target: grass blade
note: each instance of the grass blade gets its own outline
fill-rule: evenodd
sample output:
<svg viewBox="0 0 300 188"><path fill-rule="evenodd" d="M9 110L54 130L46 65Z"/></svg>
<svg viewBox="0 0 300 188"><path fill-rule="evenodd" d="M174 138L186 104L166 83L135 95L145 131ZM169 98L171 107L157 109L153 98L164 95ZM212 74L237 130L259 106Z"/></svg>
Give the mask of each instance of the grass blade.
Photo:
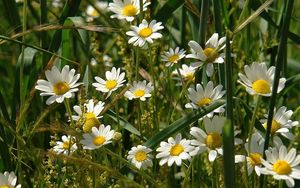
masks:
<svg viewBox="0 0 300 188"><path fill-rule="evenodd" d="M144 145L148 147L154 148L155 147L162 141L168 138L174 134L174 133L178 132L187 126L196 121L200 118L204 116L215 109L225 104L225 102L224 100L220 100L198 111L194 111L179 119L170 125L166 128L156 134L147 141Z"/></svg>

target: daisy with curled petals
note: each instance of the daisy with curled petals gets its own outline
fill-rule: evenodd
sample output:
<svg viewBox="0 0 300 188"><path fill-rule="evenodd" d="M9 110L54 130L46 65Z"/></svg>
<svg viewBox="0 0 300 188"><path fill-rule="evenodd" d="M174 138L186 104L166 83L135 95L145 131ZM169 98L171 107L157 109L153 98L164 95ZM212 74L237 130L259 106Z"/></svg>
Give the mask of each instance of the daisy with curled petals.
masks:
<svg viewBox="0 0 300 188"><path fill-rule="evenodd" d="M184 64L183 63L182 68L179 68L179 72L182 77L185 81L188 81L193 82L195 78L194 74L196 70L196 68L191 66L186 66L188 65ZM172 73L172 75L178 75L178 71L176 70L175 69Z"/></svg>
<svg viewBox="0 0 300 188"><path fill-rule="evenodd" d="M170 48L169 51L162 52L165 53L162 56L162 61L168 62L166 64L167 67L172 66L175 64L177 64L179 60L185 57L185 50L183 49L180 50L179 46L174 49Z"/></svg>
<svg viewBox="0 0 300 188"><path fill-rule="evenodd" d="M75 74L75 69L73 69L69 70L69 65L65 65L60 73L59 69L55 66L53 66L51 70L46 70L45 74L47 79L48 80L43 80L41 79L37 81L37 86L36 84L35 89L42 91L41 96L51 96L47 99L46 104L49 105L55 102L60 103L64 102L64 98L71 98L73 93L78 91L78 86L82 83L77 83L78 79L80 78L80 74Z"/></svg>
<svg viewBox="0 0 300 188"><path fill-rule="evenodd" d="M132 147L131 149L128 153L127 159L131 161L138 169L146 169L147 167L151 167L153 164L152 160L153 156L150 154L152 151L151 149L146 147L146 146L139 145L135 147Z"/></svg>
<svg viewBox="0 0 300 188"><path fill-rule="evenodd" d="M62 141L57 141L55 146L53 147L53 151L57 153L57 154L61 154L68 155L72 153L76 150L77 150L77 146L75 142L75 137L74 137L63 135L62 137Z"/></svg>
<svg viewBox="0 0 300 188"><path fill-rule="evenodd" d="M110 17L112 18L116 18L122 20L122 19L126 19L126 21L131 22L134 20L135 16L139 14L140 12L140 0L113 0L113 3L109 3L109 10L115 13L115 14ZM151 4L152 3L145 1L147 0L143 0L143 11L145 11L147 10L147 6Z"/></svg>
<svg viewBox="0 0 300 188"><path fill-rule="evenodd" d="M265 167L260 169L261 174L270 175L272 175L274 179L279 180L285 180L286 183L288 187L294 187L295 185L294 179L300 179L300 165L299 167L300 159L300 155L297 155L297 151L293 148L289 150L289 152L288 153L286 148L283 144L279 149L275 148L270 149L265 151L266 156L266 160L262 159L261 159L263 166Z"/></svg>
<svg viewBox="0 0 300 188"><path fill-rule="evenodd" d="M219 116L215 116L211 119L205 117L204 120L205 131L197 127L192 127L190 131L190 134L196 139L192 140L191 139L191 144L196 147L195 148L191 153L192 156L199 154L205 151L209 152L208 158L209 156L209 161L213 162L216 158L218 153L222 155L223 153L223 148L222 150L223 143L222 134L222 130L224 126L226 118L224 117ZM235 144L240 144L242 141L239 139L235 138ZM234 135L239 134L237 133L239 132L235 131Z"/></svg>
<svg viewBox="0 0 300 188"><path fill-rule="evenodd" d="M190 152L194 150L194 148L191 144L191 140L182 139L182 135L180 133L176 135L175 139L175 141L173 137L168 138L168 142L164 142L164 141L160 143L160 147L155 151L159 152L156 156L156 158L161 158L160 162L159 163L160 167L166 163L170 166L175 162L177 166L181 166L182 160L190 160L191 158Z"/></svg>
<svg viewBox="0 0 300 188"><path fill-rule="evenodd" d="M82 145L83 143L83 149L93 150L101 147L112 142L111 139L113 138L115 131L111 129L110 125L104 126L106 125L101 124L98 129L96 127L92 127L92 129L91 133L87 133L83 134L83 139L81 142Z"/></svg>
<svg viewBox="0 0 300 188"><path fill-rule="evenodd" d="M97 76L96 75L95 79L97 82L92 84L95 88L96 86L96 90L106 93L108 93L107 95L107 99L111 94L112 92L123 86L123 83L127 80L123 79L125 78L125 73L120 73L121 69L120 68L116 69L114 66L111 71L106 71L105 76L106 74L106 80L103 79Z"/></svg>
<svg viewBox="0 0 300 188"><path fill-rule="evenodd" d="M265 63L259 63L255 62L250 65L251 66L245 65L244 67L245 73L246 75L240 73L238 74L240 79L241 80L238 80L239 83L246 87L246 91L250 94L252 95L271 96L271 94L273 86L272 86L275 74L275 67L273 66L268 69ZM277 92L278 93L283 89L285 84L286 80L285 78L280 78L278 87Z"/></svg>
<svg viewBox="0 0 300 188"><path fill-rule="evenodd" d="M145 42L152 43L153 43L153 39L157 39L162 37L162 34L156 32L164 28L164 27L160 25L163 23L159 22L156 22L156 20L152 20L148 25L148 22L144 19L141 24L137 27L138 26L130 26L130 27L132 31L130 31L126 32L127 35L131 37L128 42L129 44L133 43L134 46L138 46L141 47L145 45L147 43Z"/></svg>
<svg viewBox="0 0 300 188"><path fill-rule="evenodd" d="M222 98L225 93L225 91L222 91L223 86L221 85L219 85L214 88L213 83L212 81L209 81L205 87L204 89L201 84L197 84L196 86L196 90L193 88L189 88L188 91L189 92L188 96L191 101L191 103L188 103L184 106L187 108L198 109L205 106L206 105L208 105L217 100ZM206 116L211 117L212 117L214 113L221 113L225 111L225 110L222 106L207 114Z"/></svg>
<svg viewBox="0 0 300 188"><path fill-rule="evenodd" d="M92 127L97 127L100 125L100 121L98 119L102 118L102 116L99 116L101 112L104 108L104 104L106 103L99 101L98 103L94 103L94 101L95 100L91 99L87 102L89 103L85 103L84 106L87 109L83 113L80 107L81 106L76 105L73 107L74 111L79 115L73 115L72 118L76 121L83 120L83 131L86 133L91 131Z"/></svg>
<svg viewBox="0 0 300 188"><path fill-rule="evenodd" d="M224 37L223 37L219 39L218 33L214 33L208 41L206 43L204 51L201 46L195 41L191 41L187 44L190 46L192 54L189 54L185 57L190 58L196 59L199 61L192 63L192 66L197 67L201 66L205 64L206 66L206 73L208 77L212 76L214 69L213 64L216 63L224 63L224 55L219 53L225 46L225 42L226 38Z"/></svg>
<svg viewBox="0 0 300 188"><path fill-rule="evenodd" d="M235 155L235 162L237 163L244 162L246 159L247 161L247 169L248 175L251 175L254 169L257 175L260 175L261 159L263 155L264 147L264 138L258 133L253 133L252 136L250 145L250 149L251 151L249 153L249 143L247 143L245 144L245 148L247 152L247 156L243 155Z"/></svg>
<svg viewBox="0 0 300 188"><path fill-rule="evenodd" d="M7 171L5 171L4 174L0 173L0 188L21 188L21 184L17 185L16 186L17 182L17 177L14 172L10 172L10 173Z"/></svg>
<svg viewBox="0 0 300 188"><path fill-rule="evenodd" d="M294 140L294 135L288 130L295 126L299 125L299 122L290 120L291 117L293 113L292 109L287 111L287 107L283 106L278 109L279 110L274 109L274 115L271 126L271 135L276 136L275 134L280 134L290 140ZM266 130L267 127L267 120L268 116L269 115L265 114L265 119L262 119L261 122Z"/></svg>
<svg viewBox="0 0 300 188"><path fill-rule="evenodd" d="M144 81L140 81L138 82L134 81L131 87L128 91L125 92L124 96L128 98L129 100L136 99L140 99L141 101L145 101L147 97L151 97L151 92L152 92L154 88L151 82L150 82L147 84L145 80Z"/></svg>

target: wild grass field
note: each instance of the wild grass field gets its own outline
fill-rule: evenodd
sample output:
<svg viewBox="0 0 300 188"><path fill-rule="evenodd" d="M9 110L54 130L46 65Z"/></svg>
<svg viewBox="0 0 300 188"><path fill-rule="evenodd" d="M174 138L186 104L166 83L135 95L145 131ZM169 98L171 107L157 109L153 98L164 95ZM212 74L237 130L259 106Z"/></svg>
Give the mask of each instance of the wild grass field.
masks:
<svg viewBox="0 0 300 188"><path fill-rule="evenodd" d="M300 96L300 1L284 0L106 0L1 0L0 5L0 188L38 188L51 187L90 188L171 187L197 188L270 187L300 187Z"/></svg>

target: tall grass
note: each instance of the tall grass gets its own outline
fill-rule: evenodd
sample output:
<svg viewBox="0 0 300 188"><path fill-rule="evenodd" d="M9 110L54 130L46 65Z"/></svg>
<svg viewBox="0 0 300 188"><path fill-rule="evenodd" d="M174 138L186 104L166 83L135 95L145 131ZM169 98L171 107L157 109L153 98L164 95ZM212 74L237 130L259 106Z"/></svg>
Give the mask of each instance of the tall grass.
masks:
<svg viewBox="0 0 300 188"><path fill-rule="evenodd" d="M267 175L248 174L246 161L238 164L236 155L244 155L251 164L250 145L246 148L244 143L251 142L253 133L259 133L264 143L264 149L259 160L268 160L265 151L271 148L279 148L281 144L290 149L295 148L298 155L300 135L298 124L287 131L295 137L291 140L273 131L275 112L283 105L294 112L288 118L291 122L300 120L299 107L300 56L298 52L300 43L299 14L300 2L291 0L283 1L268 0L263 2L256 0L246 1L205 0L199 1L179 0L152 1L145 11L145 5L150 1L140 2L137 7L141 12L130 22L111 17L113 13L107 6L114 1L51 0L29 1L2 0L0 4L0 144L0 172L13 171L22 187L228 187L285 187L283 180L278 181ZM181 165L160 164L161 158L157 157L158 149L180 133L189 142L195 138L191 133L192 127L201 128L205 133L207 120L212 120L217 116L226 117L219 141L214 136L209 148L210 139L206 137L200 147L200 152L194 155L188 152L189 160L182 159ZM47 96L41 96L36 87L41 79L48 80L48 72L54 65L60 70L67 65L76 70L80 75L79 91L61 103L46 104ZM111 126L115 133L110 143L92 151L85 149L82 141L86 137L83 126L88 118L85 104L90 99L105 102L103 110L98 115L104 117L94 120L97 128L102 124ZM237 80L241 80L240 74L247 74L243 66L250 65L254 62L266 62L267 67L275 66L270 97L253 95ZM162 23L163 29L156 31L163 36L142 47L127 43L131 37L125 33L142 23L143 18L149 23L154 19ZM198 60L186 57L168 67L162 59L162 54L171 48L179 47L185 50L185 55L192 54L191 45L192 40L199 44L207 57L212 53L224 59L224 63L213 63L215 56L208 60ZM120 68L125 74L126 81L121 88L109 94L95 89L96 76L105 79L112 67ZM193 109L188 108L188 103L192 103L192 91L201 84L204 88L211 80L215 88L219 83L227 93L215 102L211 97L193 104ZM133 147L142 145L152 150L152 165L144 169L137 168L136 164L127 158ZM129 100L128 94L134 81L144 81L152 84L151 96L144 101L137 99ZM54 149L64 134L73 138L66 150L70 154L58 154ZM203 66L197 67L192 77L180 75L183 64L190 65L197 61L204 61ZM207 40L216 32L219 38L226 37L219 49L212 49ZM222 150L212 162L209 153L215 149L215 142ZM74 118L76 104L83 112L79 119ZM208 77L206 69L210 63L214 65L214 73ZM282 92L277 92L282 77L287 78ZM78 148L71 154L71 143L76 143ZM223 107L225 111L215 113L213 118L210 114ZM295 178L295 187L300 186L300 181ZM95 8L92 13L87 12L89 6ZM106 7L99 7L99 2L106 3ZM194 140L191 144L195 149L197 145ZM236 138L241 139L242 143L237 144ZM260 162L256 167L265 168ZM206 132L210 136L216 132ZM278 146L278 137L282 142Z"/></svg>

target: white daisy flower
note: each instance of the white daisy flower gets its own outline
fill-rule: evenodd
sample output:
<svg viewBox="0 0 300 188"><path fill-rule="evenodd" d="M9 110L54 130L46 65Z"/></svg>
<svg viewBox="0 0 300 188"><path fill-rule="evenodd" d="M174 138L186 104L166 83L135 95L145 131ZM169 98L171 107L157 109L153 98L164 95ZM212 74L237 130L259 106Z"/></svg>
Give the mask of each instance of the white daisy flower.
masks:
<svg viewBox="0 0 300 188"><path fill-rule="evenodd" d="M135 147L132 147L131 149L128 153L127 159L131 161L138 169L146 169L147 167L151 167L153 164L152 160L153 156L150 154L152 151L151 149L146 147L146 146L139 145Z"/></svg>
<svg viewBox="0 0 300 188"><path fill-rule="evenodd" d="M204 63L206 66L206 72L207 76L211 77L214 71L213 63L224 63L224 54L220 54L220 52L225 46L226 37L223 37L219 39L218 33L214 33L211 37L206 43L204 51L202 48L196 41L191 41L187 44L190 46L192 54L189 54L185 57L200 60L191 64L193 65L191 66L197 67L202 66Z"/></svg>
<svg viewBox="0 0 300 188"><path fill-rule="evenodd" d="M240 79L241 80L238 80L239 83L246 87L246 90L249 94L254 95L271 96L273 82L275 74L275 67L273 66L268 69L265 63L259 63L255 62L250 65L251 66L245 65L244 67L245 73L246 75L240 73L238 74ZM286 79L284 78L280 78L277 93L279 93L284 87Z"/></svg>
<svg viewBox="0 0 300 188"><path fill-rule="evenodd" d="M134 46L138 46L141 47L145 45L147 43L145 42L152 43L153 43L153 39L157 39L162 37L162 34L161 34L156 31L163 29L164 27L160 25L163 23L159 22L156 22L156 20L152 20L148 25L148 22L144 19L141 24L137 27L138 26L130 26L130 27L132 31L130 31L126 32L127 35L131 37L128 42L129 44L133 43Z"/></svg>
<svg viewBox="0 0 300 188"><path fill-rule="evenodd" d="M121 69L120 68L116 69L114 66L111 71L106 71L105 76L106 74L106 80L104 80L101 78L96 76L95 79L97 82L92 84L95 88L96 86L96 90L106 93L108 93L106 98L108 98L111 94L114 91L123 86L123 83L127 80L123 79L125 78L125 73L120 73Z"/></svg>
<svg viewBox="0 0 300 188"><path fill-rule="evenodd" d="M185 64L184 65L183 63L182 68L179 68L179 72L182 77L185 81L194 81L195 77L194 74L196 70L196 68L192 66L188 66ZM178 75L178 71L176 70L175 69L172 73L172 75Z"/></svg>
<svg viewBox="0 0 300 188"><path fill-rule="evenodd" d="M235 162L237 163L244 162L246 158L247 162L247 169L248 175L251 175L254 169L257 175L260 175L261 159L263 155L264 149L264 138L258 133L253 133L252 136L251 140L250 149L251 150L249 153L249 148L248 143L245 144L245 148L247 152L247 156L241 155L235 155Z"/></svg>
<svg viewBox="0 0 300 188"><path fill-rule="evenodd" d="M185 106L186 108L199 109L202 107L203 107L212 103L217 100L222 98L226 92L224 91L222 91L223 86L221 85L219 85L214 88L213 83L212 81L209 81L205 87L205 89L204 90L201 84L197 84L196 86L196 90L193 88L189 88L188 91L189 92L188 96L191 101L191 103L187 103ZM222 105L222 106L214 110L205 116L212 117L214 113L221 113L225 111L226 110L222 107L225 105Z"/></svg>
<svg viewBox="0 0 300 188"><path fill-rule="evenodd" d="M89 5L88 6L86 10L86 13L89 18L91 18L92 21L94 18L98 18L100 16L98 12L93 6ZM108 5L108 3L103 1L97 1L94 6L99 9L103 11L105 11L107 9Z"/></svg>
<svg viewBox="0 0 300 188"><path fill-rule="evenodd" d="M294 135L290 132L288 131L293 127L299 125L299 122L290 120L291 117L293 113L292 109L287 111L287 109L285 106L281 106L276 112L276 107L274 110L274 114L271 127L271 135L280 134L285 137L291 140L294 140ZM265 114L265 119L262 119L261 122L266 130L267 126L267 122L268 114Z"/></svg>
<svg viewBox="0 0 300 188"><path fill-rule="evenodd" d="M147 97L151 97L151 92L152 92L154 88L151 82L150 82L147 84L145 80L144 81L140 81L138 82L134 81L131 87L128 91L125 92L124 96L128 98L129 100L136 99L140 99L141 101L145 101Z"/></svg>
<svg viewBox="0 0 300 188"><path fill-rule="evenodd" d="M10 172L10 173L7 171L5 171L4 174L0 173L0 188L21 188L21 184L17 185L16 186L17 182L17 177L14 172Z"/></svg>
<svg viewBox="0 0 300 188"><path fill-rule="evenodd" d="M82 83L76 83L80 77L80 74L76 74L74 77L75 71L75 69L73 69L69 70L69 65L65 65L60 73L59 69L55 66L53 66L51 70L46 70L45 74L47 79L48 80L43 80L41 79L37 81L37 86L36 84L35 89L42 91L41 96L51 96L47 99L46 104L49 105L55 102L62 103L64 100L64 98L71 98L73 93L78 91L78 86Z"/></svg>
<svg viewBox="0 0 300 188"><path fill-rule="evenodd" d="M113 0L113 3L109 3L109 5L108 9L111 11L115 13L115 14L110 17L112 18L116 18L122 20L122 19L126 19L126 21L131 22L134 20L135 16L139 14L140 12L140 0ZM147 6L151 4L151 2L146 2L146 0L143 0L143 11L145 11L147 10Z"/></svg>
<svg viewBox="0 0 300 188"><path fill-rule="evenodd" d="M213 162L216 158L218 153L222 155L223 155L223 148L222 150L223 143L222 134L222 130L224 126L226 118L224 117L219 116L215 116L211 119L205 117L204 120L205 131L197 127L192 127L190 131L190 134L196 139L192 140L191 139L191 144L196 147L191 153L192 156L199 154L205 151L209 152L208 158L209 156L209 161ZM243 141L235 137L235 144L239 144ZM238 131L235 131L234 135L238 134Z"/></svg>
<svg viewBox="0 0 300 188"><path fill-rule="evenodd" d="M55 146L53 147L53 151L59 154L61 154L68 155L72 153L76 150L77 150L77 146L75 142L75 137L74 137L63 135L62 137L62 141L57 141Z"/></svg>
<svg viewBox="0 0 300 188"><path fill-rule="evenodd" d="M293 148L288 151L287 153L287 149L283 144L279 149L275 148L271 149L265 151L266 157L267 160L261 159L264 166L265 167L260 169L261 174L272 175L274 179L279 180L285 180L286 183L288 187L294 187L295 185L294 179L300 179L300 165L299 167L300 159L300 155L297 155L297 151Z"/></svg>
<svg viewBox="0 0 300 188"><path fill-rule="evenodd" d="M111 139L113 138L115 131L110 129L112 128L108 124L105 128L105 125L101 124L98 129L96 127L92 127L92 132L83 134L83 139L81 142L82 145L83 143L83 149L93 150L101 147L112 142Z"/></svg>
<svg viewBox="0 0 300 188"><path fill-rule="evenodd" d="M179 60L185 57L185 50L183 49L180 50L179 46L174 49L170 48L169 51L162 52L165 53L162 56L162 61L168 62L166 64L167 67L172 66L175 64L177 64Z"/></svg>
<svg viewBox="0 0 300 188"><path fill-rule="evenodd" d="M84 106L86 109L83 113L80 107L81 106L76 105L73 107L74 111L79 115L73 115L72 118L76 121L83 120L83 131L86 133L91 131L92 127L97 127L101 124L99 120L97 120L101 118L104 116L99 116L101 112L104 108L104 102L100 101L99 102L95 104L92 98L88 101L88 103L85 103Z"/></svg>
<svg viewBox="0 0 300 188"><path fill-rule="evenodd" d="M58 8L63 7L63 2L60 0L53 0L52 2L52 6Z"/></svg>
<svg viewBox="0 0 300 188"><path fill-rule="evenodd" d="M160 167L166 163L170 166L175 162L177 166L181 166L182 160L190 160L191 158L190 152L194 150L194 146L191 146L191 142L190 140L182 139L181 133L177 134L175 139L175 141L173 137L168 138L168 142L164 142L164 141L160 143L160 147L155 151L159 152L156 156L156 158L161 158L160 162L159 163Z"/></svg>

